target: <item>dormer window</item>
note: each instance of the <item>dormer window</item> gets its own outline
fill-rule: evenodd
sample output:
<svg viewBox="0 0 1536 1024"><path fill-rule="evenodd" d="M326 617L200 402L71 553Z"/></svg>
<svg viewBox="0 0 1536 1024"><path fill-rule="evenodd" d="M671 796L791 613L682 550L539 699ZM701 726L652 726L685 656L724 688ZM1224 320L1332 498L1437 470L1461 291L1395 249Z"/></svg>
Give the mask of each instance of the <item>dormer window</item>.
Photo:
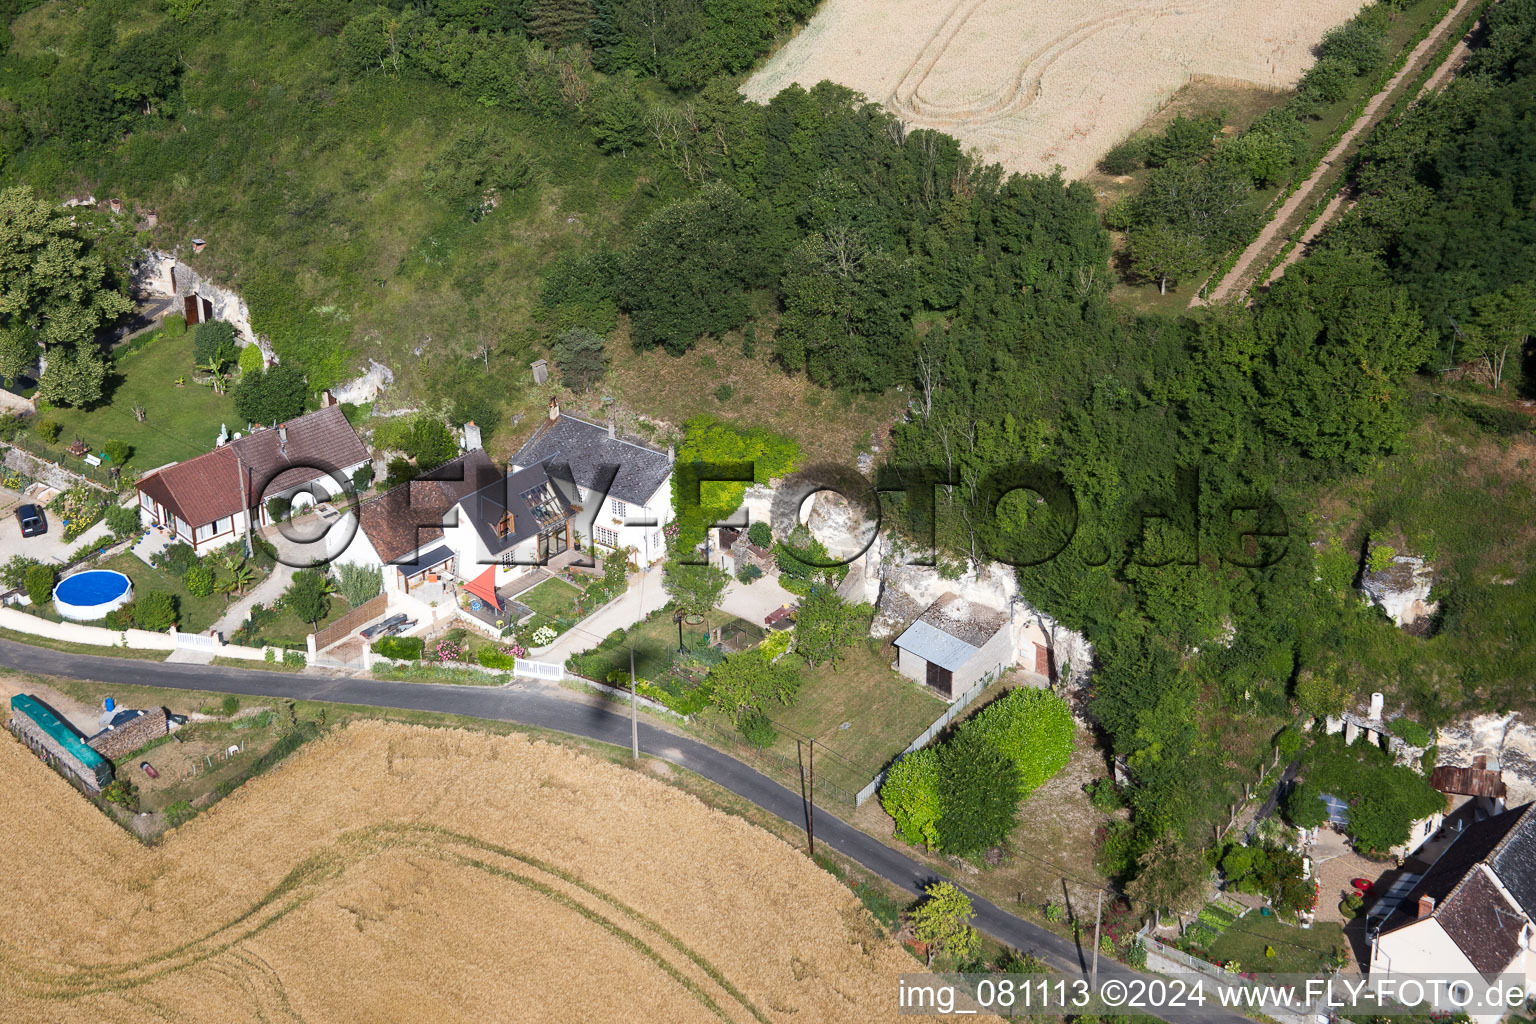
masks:
<svg viewBox="0 0 1536 1024"><path fill-rule="evenodd" d="M496 525L496 534L499 539L504 538L514 529L514 518L512 513L509 511L504 513Z"/></svg>

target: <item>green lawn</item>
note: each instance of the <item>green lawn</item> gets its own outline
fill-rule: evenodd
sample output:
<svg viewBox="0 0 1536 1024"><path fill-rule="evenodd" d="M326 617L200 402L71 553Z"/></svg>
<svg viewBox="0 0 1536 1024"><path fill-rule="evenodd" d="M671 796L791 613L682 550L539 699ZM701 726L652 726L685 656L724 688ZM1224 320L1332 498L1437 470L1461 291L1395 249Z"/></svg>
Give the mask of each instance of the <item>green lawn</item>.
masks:
<svg viewBox="0 0 1536 1024"><path fill-rule="evenodd" d="M1225 929L1211 944L1210 951L1213 958L1226 962L1237 961L1244 972L1275 973L1309 973L1324 970L1337 949L1345 946L1342 926L1334 922L1317 922L1309 930L1281 922L1276 915L1264 916L1254 909ZM1273 948L1275 956L1266 957L1266 948Z"/></svg>
<svg viewBox="0 0 1536 1024"><path fill-rule="evenodd" d="M537 614L518 630L518 636L525 645L531 645L532 634L543 627L548 626L558 634L563 633L572 625L578 616L575 610L577 602L584 592L580 588L560 578L550 578L513 599L530 608Z"/></svg>
<svg viewBox="0 0 1536 1024"><path fill-rule="evenodd" d="M148 566L136 556L125 551L101 563L98 568L122 572L133 581L135 599L150 591L160 591L172 594L178 601L178 628L185 632L199 632L208 629L223 613L228 603L223 595L216 592L206 597L194 597L187 590L181 579L162 569Z"/></svg>
<svg viewBox="0 0 1536 1024"><path fill-rule="evenodd" d="M856 642L836 667L825 665L805 670L805 679L793 706L772 708L769 715L780 735L768 751L792 762L797 756L796 740L815 739L817 752L816 773L818 785L830 783L850 799L917 736L945 711L947 703L894 671L873 642ZM733 730L728 718L712 709L705 716L717 730Z"/></svg>
<svg viewBox="0 0 1536 1024"><path fill-rule="evenodd" d="M578 671L600 682L606 682L609 673L617 671L629 672L629 646L635 649L635 673L641 679L658 680L669 674L678 646L678 630L669 608L654 613L629 631L627 644L601 651L588 651L586 656L592 660ZM697 625L683 624L683 643L690 649L704 647L709 640L702 622ZM714 613L708 622L712 627L745 622L721 613ZM594 648L601 637L589 637Z"/></svg>
<svg viewBox="0 0 1536 1024"><path fill-rule="evenodd" d="M216 395L211 388L194 383L191 331L177 340L159 336L144 347L117 358L115 372L109 376L105 400L92 410L56 408L42 416L60 425L59 442L47 447L58 461L70 462L63 452L78 434L98 454L109 440L123 440L134 447L129 464L140 473L171 462L187 460L212 449L222 424L232 431L245 429L238 421L229 395ZM135 404L143 405L146 421L138 422L132 411ZM178 376L188 379L184 388L173 385ZM41 445L34 431L31 440Z"/></svg>

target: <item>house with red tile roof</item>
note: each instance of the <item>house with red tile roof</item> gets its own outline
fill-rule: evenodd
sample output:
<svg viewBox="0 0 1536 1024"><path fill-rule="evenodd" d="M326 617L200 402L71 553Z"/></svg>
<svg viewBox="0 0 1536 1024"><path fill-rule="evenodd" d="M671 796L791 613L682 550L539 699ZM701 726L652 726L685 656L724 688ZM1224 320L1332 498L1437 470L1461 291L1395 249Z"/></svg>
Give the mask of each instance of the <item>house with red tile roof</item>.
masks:
<svg viewBox="0 0 1536 1024"><path fill-rule="evenodd" d="M160 526L202 554L243 538L248 524L252 530L271 524L265 503L276 496L291 500L304 493L317 502L345 494L352 474L371 458L338 406L332 405L235 439L203 455L156 469L137 481L141 520L148 526Z"/></svg>

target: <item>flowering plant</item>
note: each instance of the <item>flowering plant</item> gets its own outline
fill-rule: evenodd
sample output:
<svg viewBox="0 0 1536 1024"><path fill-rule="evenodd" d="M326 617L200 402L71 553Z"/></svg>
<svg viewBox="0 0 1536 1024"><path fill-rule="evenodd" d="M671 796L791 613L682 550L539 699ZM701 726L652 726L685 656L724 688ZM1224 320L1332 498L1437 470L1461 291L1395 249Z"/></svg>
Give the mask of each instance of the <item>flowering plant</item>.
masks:
<svg viewBox="0 0 1536 1024"><path fill-rule="evenodd" d="M444 640L439 643L435 649L434 654L439 662L458 661L461 657L462 652L458 643L451 640Z"/></svg>
<svg viewBox="0 0 1536 1024"><path fill-rule="evenodd" d="M532 642L535 646L544 646L550 643L556 638L557 633L551 626L542 626L533 633Z"/></svg>
<svg viewBox="0 0 1536 1024"><path fill-rule="evenodd" d="M516 658L526 658L527 654L526 649L515 643L513 643L499 648L499 653Z"/></svg>

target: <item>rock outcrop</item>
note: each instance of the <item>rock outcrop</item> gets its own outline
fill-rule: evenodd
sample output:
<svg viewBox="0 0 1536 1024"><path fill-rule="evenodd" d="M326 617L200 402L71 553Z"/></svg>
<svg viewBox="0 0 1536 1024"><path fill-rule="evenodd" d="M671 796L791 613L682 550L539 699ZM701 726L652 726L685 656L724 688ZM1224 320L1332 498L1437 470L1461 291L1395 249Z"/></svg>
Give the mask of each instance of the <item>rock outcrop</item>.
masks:
<svg viewBox="0 0 1536 1024"><path fill-rule="evenodd" d="M358 377L330 390L338 402L345 404L362 404L376 400L394 382L394 375L388 366L370 359L368 370Z"/></svg>
<svg viewBox="0 0 1536 1024"><path fill-rule="evenodd" d="M1433 583L1433 572L1422 557L1410 555L1394 555L1388 567L1376 572L1367 571L1362 577L1361 588L1370 603L1383 610L1398 627L1410 627L1425 621L1436 611L1438 604L1428 600Z"/></svg>

